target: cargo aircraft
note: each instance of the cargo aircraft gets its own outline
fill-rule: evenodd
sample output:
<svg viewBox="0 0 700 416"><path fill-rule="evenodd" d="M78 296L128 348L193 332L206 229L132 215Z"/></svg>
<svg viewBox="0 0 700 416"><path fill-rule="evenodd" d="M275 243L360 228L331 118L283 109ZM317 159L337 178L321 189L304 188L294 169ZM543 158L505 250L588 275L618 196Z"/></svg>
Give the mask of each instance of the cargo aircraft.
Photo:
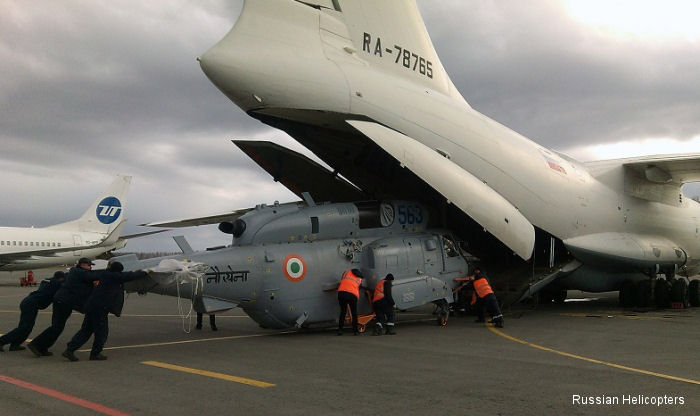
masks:
<svg viewBox="0 0 700 416"><path fill-rule="evenodd" d="M81 257L95 258L113 250L125 247L127 239L154 233L150 232L126 236L121 235L126 223L124 212L127 204L127 196L131 180L131 176L118 176L109 187L85 212L81 217L75 220L42 228L0 227L0 271L17 271L73 264Z"/></svg>
<svg viewBox="0 0 700 416"><path fill-rule="evenodd" d="M228 98L250 116L289 134L330 167L331 171L293 151L269 142L234 141L236 145L276 179L307 202L296 204L264 206L220 216L154 224L168 226L221 222L220 229L233 235L232 246L203 253L186 252L178 258L206 264L202 286L192 292L207 299L213 311L217 301L241 306L262 325L283 326L333 319L333 287L346 267L360 267L374 284L390 270L395 276L401 303L449 302L453 276L468 273L460 247L476 258L488 272L500 300L506 304L530 297L564 300L567 288L594 292L619 291L624 306L698 302L699 280L691 280L700 265L700 204L684 196L682 185L700 180L700 154L640 157L584 163L543 147L474 110L454 86L435 51L414 0L247 0L236 24L226 36L198 59L205 74ZM150 282L153 291L174 293L163 282Z"/></svg>

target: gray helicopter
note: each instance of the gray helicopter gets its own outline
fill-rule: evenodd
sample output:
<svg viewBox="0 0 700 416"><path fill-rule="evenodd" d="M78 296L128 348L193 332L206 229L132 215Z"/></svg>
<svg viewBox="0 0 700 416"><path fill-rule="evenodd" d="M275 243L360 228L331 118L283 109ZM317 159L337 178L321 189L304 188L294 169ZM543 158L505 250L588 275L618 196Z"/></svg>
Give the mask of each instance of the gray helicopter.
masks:
<svg viewBox="0 0 700 416"><path fill-rule="evenodd" d="M438 324L445 325L449 315L448 308L453 299L454 278L467 276L468 263L451 234L444 230L428 228L429 214L425 206L408 201L358 202L317 204L305 193L305 202L265 205L232 213L219 225L219 229L233 236L232 245L199 252L193 251L184 239L177 239L183 254L139 261L134 254L116 257L128 270L151 269L150 278L128 284L127 291L189 297L198 312L209 313L240 307L263 328L307 327L314 324L335 322L338 316L337 290L343 271L353 268L363 271L367 290L358 303L358 315L372 314L370 295L376 284L389 273L394 274L393 295L398 310L405 310L431 303L435 304ZM176 265L169 269L163 265Z"/></svg>

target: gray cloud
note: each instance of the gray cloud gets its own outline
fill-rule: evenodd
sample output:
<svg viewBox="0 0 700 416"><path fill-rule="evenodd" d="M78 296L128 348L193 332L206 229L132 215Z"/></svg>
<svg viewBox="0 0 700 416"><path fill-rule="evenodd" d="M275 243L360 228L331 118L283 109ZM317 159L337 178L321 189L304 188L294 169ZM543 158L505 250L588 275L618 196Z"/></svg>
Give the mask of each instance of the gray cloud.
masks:
<svg viewBox="0 0 700 416"><path fill-rule="evenodd" d="M128 232L139 232L138 223L214 213L266 202L294 200L294 196L262 171L229 141L234 138L272 139L295 150L304 150L285 134L269 128L244 114L206 79L195 59L220 39L231 27L241 9L241 1L82 1L69 2L0 0L0 167L4 194L0 201L0 224L10 226L43 226L72 219L82 212L117 173L133 175ZM419 6L439 55L459 90L474 108L546 146L564 150L590 145L652 137L667 137L683 140L700 135L700 55L697 43L678 41L659 43L641 39L608 38L568 18L559 2L552 0L530 2L419 0ZM212 226L179 232L191 238L196 248L225 243L229 240ZM129 249L175 249L175 245L162 235L130 243Z"/></svg>
<svg viewBox="0 0 700 416"><path fill-rule="evenodd" d="M593 144L651 137L670 137L687 141L700 133L700 71L700 51L698 43L682 41L663 42L637 38L614 38L605 36L568 18L561 3L554 1L522 2L443 2L427 7L427 2L422 2L426 23L443 62L458 88L474 108L548 147L569 148L583 143Z"/></svg>

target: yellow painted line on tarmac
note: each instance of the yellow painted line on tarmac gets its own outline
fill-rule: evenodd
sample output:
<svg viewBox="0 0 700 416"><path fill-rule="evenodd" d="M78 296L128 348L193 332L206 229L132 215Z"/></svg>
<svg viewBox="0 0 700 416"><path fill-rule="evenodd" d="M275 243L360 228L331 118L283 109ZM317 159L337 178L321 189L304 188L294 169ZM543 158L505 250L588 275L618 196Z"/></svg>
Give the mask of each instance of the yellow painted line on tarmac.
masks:
<svg viewBox="0 0 700 416"><path fill-rule="evenodd" d="M603 314L569 313L562 313L561 316L572 317L592 317L597 318L616 319L639 320L665 320L677 318L682 318L687 316L677 315L646 315L642 316L638 315L610 314Z"/></svg>
<svg viewBox="0 0 700 416"><path fill-rule="evenodd" d="M700 381L678 377L625 366L617 364L594 359L560 351L528 342L506 334L490 325L486 327L492 332L506 339L544 351L550 352L555 354L592 363L632 372L647 375L690 384L700 385Z"/></svg>
<svg viewBox="0 0 700 416"><path fill-rule="evenodd" d="M185 367L164 363L153 361L146 361L141 364L177 371L213 378L233 382L239 383L261 388L266 388L273 387L276 385L261 381L245 378L219 373Z"/></svg>
<svg viewBox="0 0 700 416"><path fill-rule="evenodd" d="M104 350L116 350L125 349L144 348L174 345L204 342L226 340L241 339L270 336L291 333L296 331L282 331L284 332L265 333L245 335L231 336L208 338L193 339L187 340L164 342L157 343L141 344L118 346L104 348ZM81 352L89 352L91 349L78 350Z"/></svg>

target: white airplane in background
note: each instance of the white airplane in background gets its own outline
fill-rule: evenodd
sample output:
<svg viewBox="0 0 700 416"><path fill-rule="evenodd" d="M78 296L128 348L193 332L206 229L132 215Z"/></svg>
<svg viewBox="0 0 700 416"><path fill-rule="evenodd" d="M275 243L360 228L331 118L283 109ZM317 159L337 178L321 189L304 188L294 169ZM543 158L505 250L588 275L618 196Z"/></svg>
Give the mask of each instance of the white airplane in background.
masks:
<svg viewBox="0 0 700 416"><path fill-rule="evenodd" d="M127 196L131 180L131 176L117 176L113 183L87 210L81 217L75 220L43 228L0 227L0 271L15 271L74 264L81 257L95 258L110 251L123 248L127 239L150 234L153 232L124 236L120 236L127 222L124 213L126 208Z"/></svg>

